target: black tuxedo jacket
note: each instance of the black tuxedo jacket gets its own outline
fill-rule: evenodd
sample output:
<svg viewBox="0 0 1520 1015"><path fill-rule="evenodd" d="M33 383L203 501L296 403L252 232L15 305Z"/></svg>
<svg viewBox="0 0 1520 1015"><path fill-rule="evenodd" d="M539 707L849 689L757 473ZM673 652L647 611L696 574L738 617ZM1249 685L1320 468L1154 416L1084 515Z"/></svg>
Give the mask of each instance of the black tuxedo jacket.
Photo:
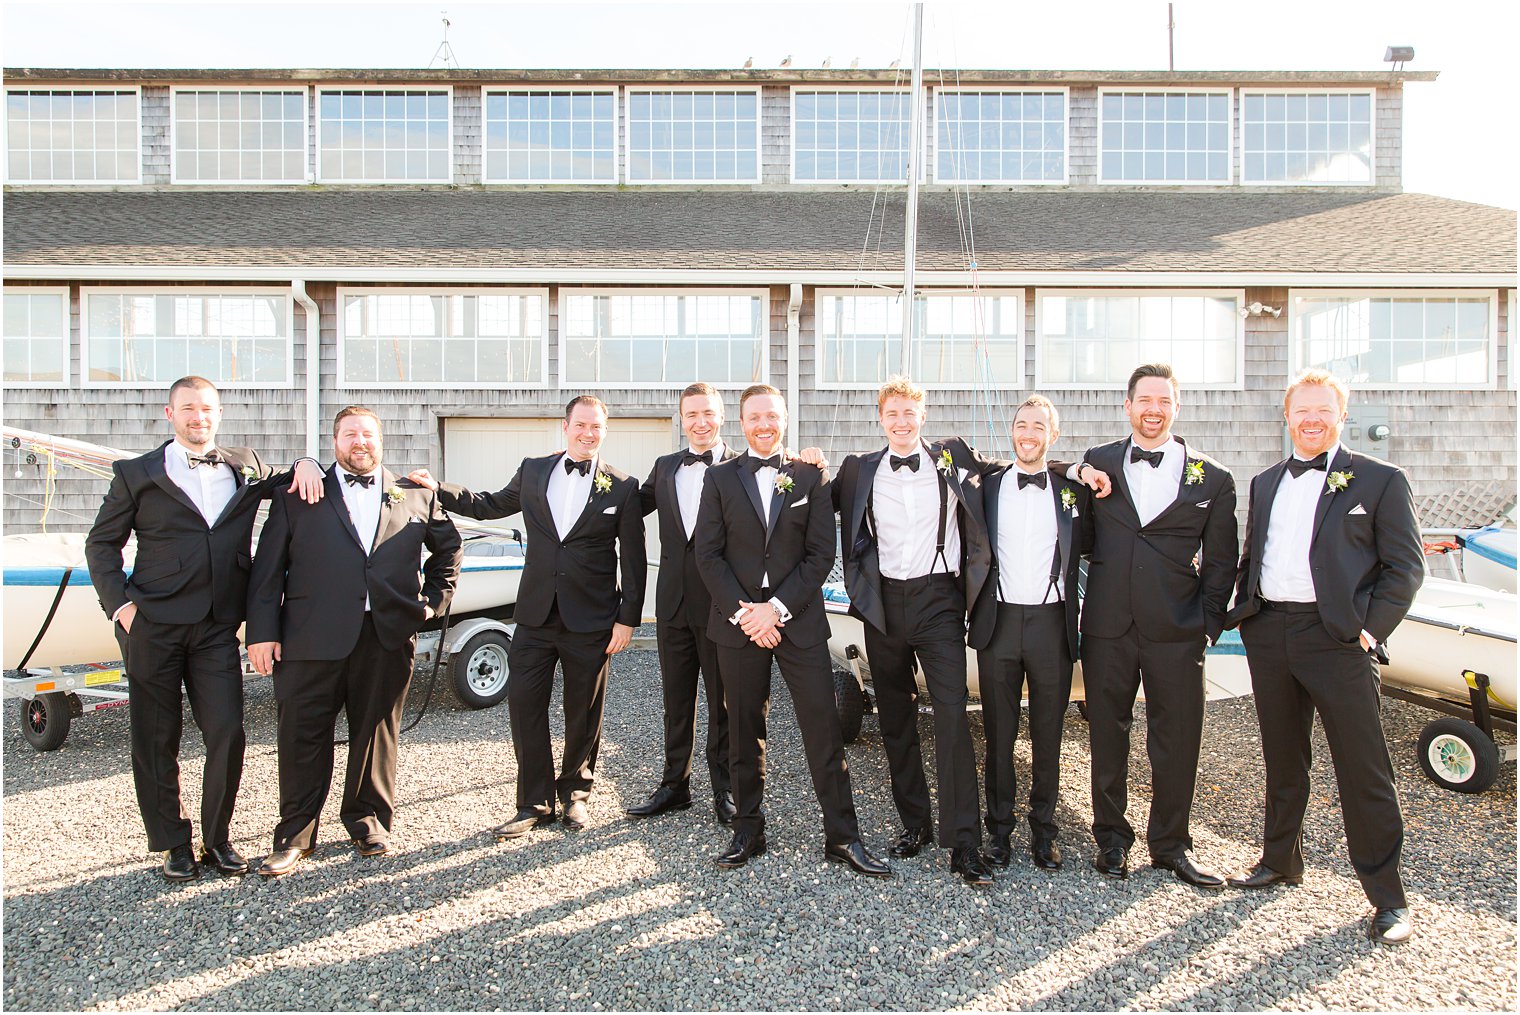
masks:
<svg viewBox="0 0 1520 1015"><path fill-rule="evenodd" d="M1424 553L1407 474L1389 463L1339 447L1326 472L1347 472L1353 476L1345 490L1324 493L1317 499L1309 561L1320 616L1329 633L1342 642L1356 642L1364 629L1382 643L1403 619L1424 579ZM1228 619L1232 627L1260 610L1259 580L1273 502L1286 468L1286 460L1260 473L1251 481L1245 543L1239 565L1235 604Z"/></svg>
<svg viewBox="0 0 1520 1015"><path fill-rule="evenodd" d="M1202 483L1188 484L1186 467L1175 500L1147 525L1141 525L1123 470L1129 438L1090 449L1083 460L1111 476L1114 490L1104 499L1093 498L1087 517L1092 528L1091 553L1081 624L1082 634L1109 638L1122 636L1133 623L1154 641L1216 640L1224 628L1238 557L1235 484L1231 473L1215 460L1183 444L1187 462L1201 461L1205 470Z"/></svg>
<svg viewBox="0 0 1520 1015"><path fill-rule="evenodd" d="M188 624L210 617L219 623L240 623L245 615L249 575L251 535L260 501L291 482L291 471L273 472L251 448L218 446L217 450L231 468L238 487L220 517L209 526L193 502L166 473L164 457L168 442L141 456L114 462L111 484L86 541L86 557L91 578L104 612L111 617L130 600L144 616L157 623ZM121 550L135 530L137 541L135 563L130 578L125 574Z"/></svg>
<svg viewBox="0 0 1520 1015"><path fill-rule="evenodd" d="M599 459L598 473L612 484L606 493L596 491L595 481L586 507L565 538L560 540L547 494L552 469L559 468L564 454L525 458L507 487L495 493L474 493L455 484L440 484L439 495L444 509L479 519L504 518L521 512L527 533L525 565L513 618L531 626L545 625L554 607L568 630L579 632L609 631L615 622L636 628L641 622L646 579L646 551L638 481Z"/></svg>
<svg viewBox="0 0 1520 1015"><path fill-rule="evenodd" d="M868 454L847 456L841 465L838 478L830 484L832 502L841 519L841 547L851 614L885 632L878 545L867 523L867 503L878 470L889 451L884 447ZM949 451L954 466L946 475L954 501L961 537L961 559L953 562L959 569L967 603L975 602L988 578L992 558L983 517L983 474L995 464L972 449L960 437L924 444L931 461L937 468L943 452Z"/></svg>
<svg viewBox="0 0 1520 1015"><path fill-rule="evenodd" d="M324 500L312 506L290 492L274 497L254 561L248 608L247 642L280 642L282 660L328 660L346 658L357 643L368 598L378 640L389 649L408 642L424 624L426 606L441 614L451 597L459 576L462 553L459 534L440 506L437 495L381 469L382 496L379 523L372 550L367 554L348 512L335 465L326 472ZM424 545L431 553L424 565L420 559Z"/></svg>
<svg viewBox="0 0 1520 1015"><path fill-rule="evenodd" d="M783 603L793 616L781 630L784 638L803 648L826 643L829 631L821 589L833 566L835 537L831 494L819 468L795 461L784 463L777 474L792 477L792 490L772 495L768 518L760 517L761 494L744 455L710 468L705 478L695 538L696 564L713 601L706 631L715 643L737 647L752 644L740 628L729 622L743 601L760 602L764 575L769 574L772 595Z"/></svg>
<svg viewBox="0 0 1520 1015"><path fill-rule="evenodd" d="M681 516L675 476L683 466L684 450L658 457L639 492L643 515L657 512L661 552L656 591L655 615L662 621L675 620L688 598L692 601L694 616L706 617L710 609L711 598L695 569L694 554L694 538L689 541ZM725 441L723 462L736 457L739 453Z"/></svg>
<svg viewBox="0 0 1520 1015"><path fill-rule="evenodd" d="M1091 496L1087 486L1066 479L1067 463L1053 463L1047 469L1047 486L1054 503L1057 525L1057 544L1061 558L1060 568L1064 582L1066 629L1069 650L1073 659L1077 658L1078 638L1080 560L1089 551L1083 540L1091 539L1091 528L1084 523L1091 510ZM977 600L971 604L967 644L976 649L985 649L990 646L996 626L1000 569L996 556L1000 493L1005 482L1016 483L1019 470L1010 465L1002 465L982 477L982 496L988 540L993 550L990 574ZM1075 502L1071 509L1065 506L1061 497L1064 490L1070 490ZM1044 573L1048 574L1051 561L1040 564Z"/></svg>

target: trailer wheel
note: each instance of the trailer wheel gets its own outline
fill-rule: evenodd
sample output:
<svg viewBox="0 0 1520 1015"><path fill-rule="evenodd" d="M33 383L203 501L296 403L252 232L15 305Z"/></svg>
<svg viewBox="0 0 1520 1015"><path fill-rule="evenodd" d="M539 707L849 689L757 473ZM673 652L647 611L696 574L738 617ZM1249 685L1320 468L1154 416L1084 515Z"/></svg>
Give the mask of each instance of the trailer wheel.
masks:
<svg viewBox="0 0 1520 1015"><path fill-rule="evenodd" d="M833 675L834 681L834 697L843 740L847 744L855 742L860 735L865 704L863 692L852 673L844 670L835 670Z"/></svg>
<svg viewBox="0 0 1520 1015"><path fill-rule="evenodd" d="M67 694L63 692L48 692L31 699L22 699L18 702L21 731L27 742L38 751L49 752L59 749L67 737L72 716Z"/></svg>
<svg viewBox="0 0 1520 1015"><path fill-rule="evenodd" d="M459 652L451 658L450 667L455 693L460 702L473 709L483 709L495 706L506 696L509 667L508 662L510 635L496 630L485 630L471 637Z"/></svg>
<svg viewBox="0 0 1520 1015"><path fill-rule="evenodd" d="M1442 717L1430 722L1421 733L1417 747L1419 763L1426 776L1445 789L1468 793L1478 793L1488 788L1496 779L1499 767L1499 758L1497 746L1473 723L1453 717Z"/></svg>

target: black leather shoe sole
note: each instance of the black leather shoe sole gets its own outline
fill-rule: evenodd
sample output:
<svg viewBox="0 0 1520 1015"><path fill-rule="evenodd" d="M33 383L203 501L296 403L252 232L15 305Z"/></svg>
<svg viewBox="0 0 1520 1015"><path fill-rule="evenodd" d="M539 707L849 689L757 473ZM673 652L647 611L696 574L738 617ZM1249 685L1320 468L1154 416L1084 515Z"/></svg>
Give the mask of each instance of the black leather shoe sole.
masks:
<svg viewBox="0 0 1520 1015"><path fill-rule="evenodd" d="M1240 889L1258 889L1280 884L1288 886L1296 886L1301 884L1303 880L1302 875L1296 876L1283 875L1269 870L1265 875L1254 872L1250 875L1242 878L1230 877L1226 879L1226 884L1230 887Z"/></svg>
<svg viewBox="0 0 1520 1015"><path fill-rule="evenodd" d="M215 870L220 874L226 876L237 876L246 875L251 868L245 859L239 864L222 864L210 852L202 852L199 859L201 865Z"/></svg>
<svg viewBox="0 0 1520 1015"><path fill-rule="evenodd" d="M390 852L389 843L384 841L353 839L352 842L359 857L373 857L385 855Z"/></svg>
<svg viewBox="0 0 1520 1015"><path fill-rule="evenodd" d="M674 811L689 809L692 805L692 800L688 798L683 801L679 800L670 801L651 807L647 803L626 809L625 812L629 817L644 818L657 816Z"/></svg>
<svg viewBox="0 0 1520 1015"><path fill-rule="evenodd" d="M1216 875L1207 874L1190 865L1176 864L1164 861L1153 861L1150 865L1154 868L1168 871L1185 883L1204 890L1212 891L1222 889L1225 884L1224 879Z"/></svg>
<svg viewBox="0 0 1520 1015"><path fill-rule="evenodd" d="M497 827L493 833L497 841L504 841L523 836L533 829L554 823L556 818L553 812L539 816L531 821L511 821Z"/></svg>

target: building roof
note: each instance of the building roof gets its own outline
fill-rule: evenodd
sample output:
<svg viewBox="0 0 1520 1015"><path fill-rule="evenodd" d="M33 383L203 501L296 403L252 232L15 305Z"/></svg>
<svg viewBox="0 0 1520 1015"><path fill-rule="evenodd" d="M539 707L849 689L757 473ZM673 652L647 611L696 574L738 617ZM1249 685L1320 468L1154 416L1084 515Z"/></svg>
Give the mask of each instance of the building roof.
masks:
<svg viewBox="0 0 1520 1015"><path fill-rule="evenodd" d="M604 271L824 273L901 271L904 192L772 190L387 190L135 191L8 191L4 198L4 257L7 278L124 277L117 268L141 277L249 277L364 278L386 273L542 272L542 281L572 281ZM1085 273L1392 274L1422 276L1516 272L1516 212L1419 194L1256 191L1200 193L1117 191L924 192L920 201L918 267L925 272L966 270L966 223L980 273Z"/></svg>

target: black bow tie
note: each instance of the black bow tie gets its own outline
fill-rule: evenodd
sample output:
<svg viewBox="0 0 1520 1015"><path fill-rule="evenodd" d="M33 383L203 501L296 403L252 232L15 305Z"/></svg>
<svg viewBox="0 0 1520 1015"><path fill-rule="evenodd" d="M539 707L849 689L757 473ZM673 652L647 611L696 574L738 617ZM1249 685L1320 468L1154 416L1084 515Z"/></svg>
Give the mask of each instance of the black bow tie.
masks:
<svg viewBox="0 0 1520 1015"><path fill-rule="evenodd" d="M1028 485L1034 485L1043 490L1047 488L1047 472L1043 470L1037 473L1031 474L1020 471L1018 474L1018 489L1022 490Z"/></svg>
<svg viewBox="0 0 1520 1015"><path fill-rule="evenodd" d="M213 467L223 464L221 459L217 452L214 450L204 455L198 455L191 453L187 453L186 456L188 467L192 470L203 464Z"/></svg>
<svg viewBox="0 0 1520 1015"><path fill-rule="evenodd" d="M1321 453L1312 459L1304 460L1292 456L1286 462L1289 472L1296 478L1302 476L1305 472L1313 470L1324 471L1327 467L1327 453Z"/></svg>
<svg viewBox="0 0 1520 1015"><path fill-rule="evenodd" d="M565 457L563 461L565 471L567 475L573 472L577 472L583 476L589 475L593 461L590 459L578 461Z"/></svg>
<svg viewBox="0 0 1520 1015"><path fill-rule="evenodd" d="M1147 462L1153 469L1158 468L1164 458L1163 450L1147 451L1137 446L1131 445L1130 463Z"/></svg>
<svg viewBox="0 0 1520 1015"><path fill-rule="evenodd" d="M890 456L890 466L894 472L905 466L911 471L917 472L920 465L920 457L916 452L907 456L899 456L894 454Z"/></svg>
<svg viewBox="0 0 1520 1015"><path fill-rule="evenodd" d="M357 475L349 473L344 473L345 482L349 485L358 485L366 489L374 483L375 479L374 475Z"/></svg>
<svg viewBox="0 0 1520 1015"><path fill-rule="evenodd" d="M781 456L779 454L766 458L762 458L752 455L749 456L747 465L752 473L756 473L763 468L773 468L779 470L781 462Z"/></svg>
<svg viewBox="0 0 1520 1015"><path fill-rule="evenodd" d="M688 449L683 456L682 463L683 466L700 462L700 463L710 466L713 460L713 452L710 450L700 453L696 453Z"/></svg>

